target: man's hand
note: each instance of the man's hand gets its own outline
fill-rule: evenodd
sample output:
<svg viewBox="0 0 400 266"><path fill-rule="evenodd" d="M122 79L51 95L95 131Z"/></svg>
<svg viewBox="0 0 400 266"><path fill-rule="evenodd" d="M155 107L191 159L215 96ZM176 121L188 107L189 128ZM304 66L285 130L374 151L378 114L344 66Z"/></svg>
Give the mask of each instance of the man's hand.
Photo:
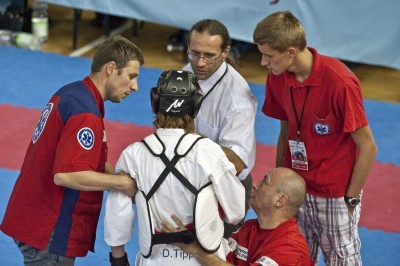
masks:
<svg viewBox="0 0 400 266"><path fill-rule="evenodd" d="M129 175L126 173L122 171L120 172L119 172L116 174L121 176L121 191L127 195L128 196L132 198L134 197L138 189L137 186L135 179L134 179Z"/></svg>
<svg viewBox="0 0 400 266"><path fill-rule="evenodd" d="M195 241L189 244L178 243L174 244L185 252L191 254L198 259L201 264L205 266L226 266L233 265L222 260L217 256L215 254L211 254L204 251ZM185 231L187 229L180 219L175 215L170 215L176 224L176 228L172 225L165 221L161 223L163 227L163 231L167 233L174 232Z"/></svg>
<svg viewBox="0 0 400 266"><path fill-rule="evenodd" d="M346 205L350 214L353 215L353 214L355 207L353 207L346 203Z"/></svg>
<svg viewBox="0 0 400 266"><path fill-rule="evenodd" d="M180 219L174 214L170 216L174 221L176 223L177 227L172 226L172 225L165 221L162 222L164 232L168 232L166 233L173 232L177 232L187 230L187 229Z"/></svg>
<svg viewBox="0 0 400 266"><path fill-rule="evenodd" d="M163 230L165 233L169 233L183 231L188 230L186 227L179 218L175 215L171 215L172 220L173 219L177 226L175 227L167 222L166 221L162 221ZM193 242L189 244L177 243L173 244L177 246L185 252L194 255L197 253L202 251L202 250L198 245L196 241Z"/></svg>

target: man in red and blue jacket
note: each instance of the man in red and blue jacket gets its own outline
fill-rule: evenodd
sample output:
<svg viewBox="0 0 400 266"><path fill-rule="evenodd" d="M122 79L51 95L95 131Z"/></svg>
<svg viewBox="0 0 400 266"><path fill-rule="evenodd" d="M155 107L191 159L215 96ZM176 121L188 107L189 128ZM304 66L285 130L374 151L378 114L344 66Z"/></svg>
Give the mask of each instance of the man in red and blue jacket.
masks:
<svg viewBox="0 0 400 266"><path fill-rule="evenodd" d="M97 51L93 59L90 75L82 80L65 85L53 95L43 110L26 153L22 168L11 195L0 230L14 239L22 253L26 264L50 261L64 265L73 265L76 257L86 256L88 251L94 251L95 235L103 197L103 190L119 189L131 197L134 192L134 184L131 178L125 175L113 175L113 167L107 163L107 139L103 120L104 116L104 101L120 102L132 92L138 90L137 79L140 67L144 62L142 53L137 46L122 36L113 36L104 41Z"/></svg>

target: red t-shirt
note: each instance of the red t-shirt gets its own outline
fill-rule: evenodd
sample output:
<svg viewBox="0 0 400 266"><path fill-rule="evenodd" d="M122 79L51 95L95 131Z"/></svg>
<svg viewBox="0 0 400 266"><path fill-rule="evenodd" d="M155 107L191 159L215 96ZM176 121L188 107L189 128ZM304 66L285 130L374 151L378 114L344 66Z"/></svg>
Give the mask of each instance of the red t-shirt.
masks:
<svg viewBox="0 0 400 266"><path fill-rule="evenodd" d="M292 73L287 71L279 75L269 73L266 86L266 97L262 110L265 115L289 122L289 140L297 140L297 123L291 96L292 91L294 104L300 121L301 111L304 104L304 112L300 127L300 141L304 142L308 159L308 171L293 169L306 179L307 187L307 193L322 197L343 197L350 181L357 154L357 148L352 138L351 133L368 124L363 105L359 79L342 63L336 59L321 55L313 48L308 48L314 55L313 67L310 76L302 83L298 82ZM291 154L288 146L283 159L283 166L292 168Z"/></svg>
<svg viewBox="0 0 400 266"><path fill-rule="evenodd" d="M232 234L229 240L229 246L234 250L227 255L227 261L235 265L242 266L248 265L252 266L269 265L274 262L281 266L287 265L308 266L312 264L305 238L299 230L295 219L291 218L280 225L276 228L269 232L259 228L258 221L255 219L247 221L238 231Z"/></svg>

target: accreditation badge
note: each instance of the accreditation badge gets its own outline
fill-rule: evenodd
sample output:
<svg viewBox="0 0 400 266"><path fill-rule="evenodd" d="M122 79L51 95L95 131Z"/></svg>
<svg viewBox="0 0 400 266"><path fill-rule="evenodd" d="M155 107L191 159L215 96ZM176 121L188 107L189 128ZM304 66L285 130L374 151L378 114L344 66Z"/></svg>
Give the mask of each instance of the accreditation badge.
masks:
<svg viewBox="0 0 400 266"><path fill-rule="evenodd" d="M304 142L299 141L289 140L289 145L291 157L292 164L292 168L295 169L301 170L308 171L308 162L305 145Z"/></svg>

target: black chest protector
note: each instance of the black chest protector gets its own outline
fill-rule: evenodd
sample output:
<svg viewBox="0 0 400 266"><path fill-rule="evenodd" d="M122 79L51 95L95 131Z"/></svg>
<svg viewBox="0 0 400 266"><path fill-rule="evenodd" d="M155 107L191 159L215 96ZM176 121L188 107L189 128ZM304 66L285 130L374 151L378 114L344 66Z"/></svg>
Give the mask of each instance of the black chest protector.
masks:
<svg viewBox="0 0 400 266"><path fill-rule="evenodd" d="M219 214L218 206L218 200L214 192L211 181L199 189L197 189L174 167L181 157L185 157L189 152L202 137L198 135L185 133L179 140L174 151L175 155L170 161L165 154L165 146L157 134L150 135L142 141L151 153L162 160L166 167L162 172L150 190L147 194L140 190L136 193L135 200L137 207L137 212L139 227L139 244L142 255L146 258L151 257L152 245L162 244L185 243L190 243L196 240L203 249L210 253L214 253L219 247L223 236L224 228L223 222ZM171 173L189 190L195 195L195 201L193 211L193 229L174 233L156 233L154 226L154 214L149 202L152 197L165 179ZM179 213L175 214L179 217Z"/></svg>

